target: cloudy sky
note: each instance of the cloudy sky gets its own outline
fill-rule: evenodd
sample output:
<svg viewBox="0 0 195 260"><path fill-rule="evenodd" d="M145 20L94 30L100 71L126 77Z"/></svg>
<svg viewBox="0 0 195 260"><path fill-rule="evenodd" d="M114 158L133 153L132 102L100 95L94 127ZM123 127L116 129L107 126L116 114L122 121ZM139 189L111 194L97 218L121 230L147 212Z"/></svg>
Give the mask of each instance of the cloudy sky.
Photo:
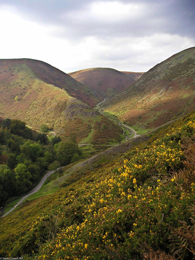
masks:
<svg viewBox="0 0 195 260"><path fill-rule="evenodd" d="M187 48L195 46L195 0L81 0L0 0L0 58L30 58L44 61L60 69L66 73L82 69L96 67L108 67L120 70L145 72L158 63L174 54Z"/></svg>

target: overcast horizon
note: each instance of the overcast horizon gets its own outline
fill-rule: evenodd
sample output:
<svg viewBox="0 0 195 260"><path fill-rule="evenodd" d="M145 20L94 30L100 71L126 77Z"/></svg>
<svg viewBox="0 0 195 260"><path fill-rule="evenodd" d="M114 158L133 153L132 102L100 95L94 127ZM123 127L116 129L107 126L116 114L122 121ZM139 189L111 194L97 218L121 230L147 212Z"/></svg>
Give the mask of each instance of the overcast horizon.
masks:
<svg viewBox="0 0 195 260"><path fill-rule="evenodd" d="M108 0L74 0L70 1L66 0L34 0L30 1L18 0L0 0L0 22L1 38L0 59L23 58L28 58L41 60L67 73L88 68L101 67L113 68L122 71L146 72L158 63L183 50L195 46L195 1L193 0L120 0L116 1Z"/></svg>

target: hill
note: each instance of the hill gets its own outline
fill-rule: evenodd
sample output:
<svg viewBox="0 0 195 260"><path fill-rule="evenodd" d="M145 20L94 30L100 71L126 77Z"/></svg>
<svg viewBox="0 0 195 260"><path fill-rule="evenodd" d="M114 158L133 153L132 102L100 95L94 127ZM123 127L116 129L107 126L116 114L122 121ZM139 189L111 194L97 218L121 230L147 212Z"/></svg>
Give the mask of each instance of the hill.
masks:
<svg viewBox="0 0 195 260"><path fill-rule="evenodd" d="M116 70L115 69L105 68L91 68L70 73L69 75L81 83L88 86L93 92L94 96L98 99L99 103L105 99L103 98L112 97L120 93L128 87L135 81L133 77L128 76L124 73ZM132 75L134 75L133 72Z"/></svg>
<svg viewBox="0 0 195 260"><path fill-rule="evenodd" d="M104 161L95 168L80 174L75 172L63 181L59 178L60 189L51 195L44 196L36 200L24 202L19 209L5 217L0 219L0 257L22 257L29 260L34 259L136 259L161 259L165 260L176 259L189 260L195 256L194 239L194 226L195 176L194 171L195 163L194 159L195 151L194 139L195 135L195 111L187 116L177 121L173 124L158 131L146 142L134 147L117 159L108 162Z"/></svg>
<svg viewBox="0 0 195 260"><path fill-rule="evenodd" d="M174 55L151 69L142 75L138 80L122 93L112 99L106 101L103 105L105 106L104 110L119 117L121 120L138 129L143 128L149 129L154 128L162 124L180 116L185 115L194 109L195 109L195 48L190 48Z"/></svg>
<svg viewBox="0 0 195 260"><path fill-rule="evenodd" d="M120 71L131 78L135 81L139 79L144 73L142 72L134 72Z"/></svg>
<svg viewBox="0 0 195 260"><path fill-rule="evenodd" d="M53 67L43 62L34 60L24 59L17 59L15 60L0 60L0 116L4 118L17 119L22 120L35 129L40 129L41 124L46 123L55 133L63 138L67 138L71 134L75 134L78 141L83 141L86 143L102 144L112 142L117 142L121 140L122 130L97 112L92 109L89 105L94 106L96 102L90 89L73 79L68 75Z"/></svg>

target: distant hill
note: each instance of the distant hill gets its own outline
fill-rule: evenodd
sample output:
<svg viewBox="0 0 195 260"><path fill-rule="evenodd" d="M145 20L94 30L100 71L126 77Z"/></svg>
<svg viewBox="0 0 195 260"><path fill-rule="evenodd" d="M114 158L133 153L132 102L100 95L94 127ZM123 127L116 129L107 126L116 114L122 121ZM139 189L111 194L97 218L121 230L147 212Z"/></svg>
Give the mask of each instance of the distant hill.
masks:
<svg viewBox="0 0 195 260"><path fill-rule="evenodd" d="M27 71L25 67L29 68L31 71L31 79L38 79L48 84L53 85L61 89L64 89L69 95L78 99L88 104L93 107L97 101L94 98L93 94L89 87L85 86L77 81L76 81L71 77L67 74L52 66L44 62L36 60L28 59L14 59L10 60L0 60L0 66L2 71L1 72L0 79L5 78L5 80L11 76L10 80L15 79L12 77L23 70Z"/></svg>
<svg viewBox="0 0 195 260"><path fill-rule="evenodd" d="M145 72L135 72L121 71L123 73L131 78L135 81L139 79L144 73Z"/></svg>
<svg viewBox="0 0 195 260"><path fill-rule="evenodd" d="M109 68L91 68L70 73L69 75L81 83L88 86L93 92L94 96L99 100L99 102L103 101L103 99L109 97L113 97L123 91L132 84L134 83L137 73L132 73L130 77L129 74L128 74Z"/></svg>
<svg viewBox="0 0 195 260"><path fill-rule="evenodd" d="M94 98L92 91L87 87L78 82L65 73L43 62L34 60L24 59L18 59L14 60L0 60L0 117L13 119L14 118L22 120L35 129L40 129L41 124L46 123L55 133L63 138L67 138L70 134L75 133L79 142L83 140L87 143L109 143L117 140L117 143L121 138L122 130L97 112L92 109L89 105L94 106L97 102ZM103 125L104 129L99 129ZM113 133L112 129L115 129Z"/></svg>
<svg viewBox="0 0 195 260"><path fill-rule="evenodd" d="M140 128L153 128L173 119L186 114L195 109L195 48L191 48L176 54L159 64L158 64L147 72L142 75L136 82L123 92L114 98L104 102L105 110L106 111L116 115L122 120L130 125Z"/></svg>

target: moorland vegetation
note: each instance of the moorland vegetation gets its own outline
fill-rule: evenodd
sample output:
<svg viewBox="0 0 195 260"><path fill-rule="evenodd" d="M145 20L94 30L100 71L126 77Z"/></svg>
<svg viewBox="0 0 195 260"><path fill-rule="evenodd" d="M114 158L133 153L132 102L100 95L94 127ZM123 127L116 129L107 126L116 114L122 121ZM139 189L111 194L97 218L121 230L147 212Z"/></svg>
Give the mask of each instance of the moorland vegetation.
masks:
<svg viewBox="0 0 195 260"><path fill-rule="evenodd" d="M0 256L7 256L16 257L22 256L26 259L160 259L192 259L195 255L195 239L194 232L195 210L195 162L194 158L195 150L195 112L194 112L176 122L157 131L148 141L136 146L118 158L110 162L105 162L94 170L88 171L78 178L77 174L71 174L71 181L62 183L60 190L51 195L35 200L24 203L17 211L0 220Z"/></svg>
<svg viewBox="0 0 195 260"><path fill-rule="evenodd" d="M45 125L64 140L69 140L71 134L75 134L78 142L92 144L96 145L101 144L117 143L123 139L122 131L120 127L116 125L93 109L94 106L99 102L93 92L90 88L78 82L65 73L41 61L25 59L14 59L9 60L0 60L0 113L1 117L6 118L22 120L34 130L40 130L41 125L43 132L46 130L43 126ZM102 130L99 124L104 124L107 126Z"/></svg>
<svg viewBox="0 0 195 260"><path fill-rule="evenodd" d="M56 171L48 178L41 191L30 197L6 216L0 219L0 257L22 257L27 260L38 259L70 259L75 260L94 259L141 259L160 260L179 259L186 260L195 258L195 124L195 91L194 87L195 59L195 48L190 48L169 58L142 75L138 80L114 98L101 100L95 111L93 107L100 101L93 89L76 82L69 76L42 62L30 60L0 60L0 100L1 104L0 131L0 205L4 206L8 198L15 199L35 186L47 170L54 170L62 165L68 165ZM123 121L144 135L116 146L124 139ZM74 164L69 164L105 148L110 145L114 147ZM31 130L21 119L34 129L42 129L39 133ZM88 72L84 71L89 81L93 83L93 79ZM86 153L82 155L77 143L78 141ZM108 94L113 97L113 92L108 85ZM98 86L92 86L97 89L103 87L97 79ZM97 111L101 111L108 119ZM164 124L169 122L169 126Z"/></svg>
<svg viewBox="0 0 195 260"><path fill-rule="evenodd" d="M145 73L135 82L118 95L113 98L109 99L102 103L104 111L115 115L122 121L135 128L150 129L157 127L180 116L186 115L195 109L195 48L194 47L185 50L174 55L162 62L158 64Z"/></svg>

